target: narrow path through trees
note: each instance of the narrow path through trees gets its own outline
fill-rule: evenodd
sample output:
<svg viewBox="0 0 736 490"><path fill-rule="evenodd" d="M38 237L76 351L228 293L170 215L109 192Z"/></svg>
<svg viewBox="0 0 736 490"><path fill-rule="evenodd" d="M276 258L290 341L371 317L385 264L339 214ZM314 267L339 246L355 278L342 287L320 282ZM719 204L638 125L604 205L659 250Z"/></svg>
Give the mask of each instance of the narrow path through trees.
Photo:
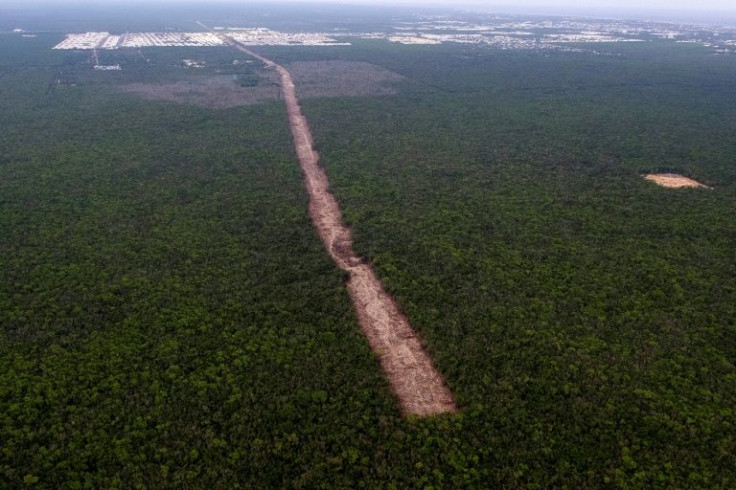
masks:
<svg viewBox="0 0 736 490"><path fill-rule="evenodd" d="M356 255L353 249L351 232L342 222L341 212L334 197L329 191L329 183L325 172L319 165L319 158L313 147L312 136L305 117L302 113L290 73L283 67L259 55L221 33L223 39L237 49L259 60L267 67L275 69L279 75L297 155L304 175L305 182L310 198L310 215L326 248L337 265L349 274L347 287L352 300L363 332L376 355L399 402L402 413L422 416L458 412L453 395L406 319L401 313L392 297L387 294L372 268Z"/></svg>

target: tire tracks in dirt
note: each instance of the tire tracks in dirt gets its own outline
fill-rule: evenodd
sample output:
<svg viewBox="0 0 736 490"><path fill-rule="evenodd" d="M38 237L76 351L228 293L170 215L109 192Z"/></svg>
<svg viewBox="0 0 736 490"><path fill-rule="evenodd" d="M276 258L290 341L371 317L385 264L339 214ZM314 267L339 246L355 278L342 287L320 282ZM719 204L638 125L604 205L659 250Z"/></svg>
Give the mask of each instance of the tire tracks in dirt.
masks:
<svg viewBox="0 0 736 490"><path fill-rule="evenodd" d="M309 207L310 215L328 252L337 265L349 274L347 286L360 326L374 353L378 356L380 364L399 403L401 411L404 415L426 416L445 413L457 413L457 407L453 395L422 345L420 340L392 297L387 294L371 266L367 264L354 252L350 230L344 225L338 204L329 190L329 183L326 173L319 165L319 156L313 149L312 136L305 117L302 113L291 75L285 68L245 47L223 34L219 33L228 44L260 61L267 67L275 69L279 75L296 151L310 199Z"/></svg>

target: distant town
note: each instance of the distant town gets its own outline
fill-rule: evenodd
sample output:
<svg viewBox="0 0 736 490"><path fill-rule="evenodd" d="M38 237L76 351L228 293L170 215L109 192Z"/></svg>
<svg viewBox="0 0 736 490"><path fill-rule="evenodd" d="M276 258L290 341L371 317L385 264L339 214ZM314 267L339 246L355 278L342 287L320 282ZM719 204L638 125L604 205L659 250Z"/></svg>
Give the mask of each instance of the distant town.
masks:
<svg viewBox="0 0 736 490"><path fill-rule="evenodd" d="M664 39L682 43L692 43L709 48L716 54L736 54L736 33L733 29L639 21L601 20L553 18L504 18L495 16L480 23L443 17L427 18L411 22L397 22L384 32L282 32L262 27L220 26L214 28L215 32L161 32L112 34L108 32L71 33L53 49L109 49L166 46L220 46L226 43L216 33L221 31L244 45L287 46L291 45L318 46L350 45L351 39L384 39L390 42L405 44L428 45L452 42L483 45L504 49L550 50L557 51L595 51L579 46L590 43L644 42Z"/></svg>

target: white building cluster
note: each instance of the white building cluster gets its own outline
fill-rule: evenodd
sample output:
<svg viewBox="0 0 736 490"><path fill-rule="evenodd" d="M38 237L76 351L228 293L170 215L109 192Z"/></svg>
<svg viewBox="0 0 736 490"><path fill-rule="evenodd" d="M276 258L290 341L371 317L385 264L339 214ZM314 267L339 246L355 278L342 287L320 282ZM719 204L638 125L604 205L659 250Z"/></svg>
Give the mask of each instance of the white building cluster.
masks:
<svg viewBox="0 0 736 490"><path fill-rule="evenodd" d="M52 49L79 49L86 50L99 48L106 40L111 35L107 32L88 32L84 33L68 34L66 39L57 45Z"/></svg>
<svg viewBox="0 0 736 490"><path fill-rule="evenodd" d="M400 35L398 36L390 36L386 39L391 42L403 44L420 44L429 45L440 44L442 41L434 39L428 37L424 37L416 35Z"/></svg>
<svg viewBox="0 0 736 490"><path fill-rule="evenodd" d="M313 46L325 46L348 45L351 43L341 43L323 33L291 33L275 31L265 28L256 28L252 29L235 29L227 33L228 36L244 45L258 46L259 45L284 46L296 45Z"/></svg>
<svg viewBox="0 0 736 490"><path fill-rule="evenodd" d="M153 33L133 33L125 35L122 43L122 47L166 47L175 46L192 47L215 46L221 46L225 44L223 40L215 34L208 32L167 33L155 32Z"/></svg>
<svg viewBox="0 0 736 490"><path fill-rule="evenodd" d="M168 33L163 32L141 33L128 33L120 35L112 35L106 31L68 34L66 39L52 49L115 49L123 47L154 47L183 46L187 47L210 46L221 46L225 44L216 34L208 32Z"/></svg>
<svg viewBox="0 0 736 490"><path fill-rule="evenodd" d="M87 32L68 34L66 39L54 47L54 49L82 49L80 50L178 46L189 47L222 46L226 44L221 37L211 32L195 32L175 33L169 32L127 33L120 35L112 35L107 32ZM264 28L240 28L222 32L243 44L255 46L259 45L286 46L292 45L321 46L350 45L348 43L342 43L322 33L289 33L274 31Z"/></svg>
<svg viewBox="0 0 736 490"><path fill-rule="evenodd" d="M612 36L594 32L582 32L578 34L567 33L559 34L549 34L544 37L545 41L552 43L599 43L622 42L642 42L642 39Z"/></svg>
<svg viewBox="0 0 736 490"><path fill-rule="evenodd" d="M116 49L119 45L122 39L122 36L110 35L104 40L100 46L101 49Z"/></svg>
<svg viewBox="0 0 736 490"><path fill-rule="evenodd" d="M736 54L736 40L725 40L721 41L703 40L694 39L690 40L678 40L677 43L687 43L694 44L711 49L713 54Z"/></svg>

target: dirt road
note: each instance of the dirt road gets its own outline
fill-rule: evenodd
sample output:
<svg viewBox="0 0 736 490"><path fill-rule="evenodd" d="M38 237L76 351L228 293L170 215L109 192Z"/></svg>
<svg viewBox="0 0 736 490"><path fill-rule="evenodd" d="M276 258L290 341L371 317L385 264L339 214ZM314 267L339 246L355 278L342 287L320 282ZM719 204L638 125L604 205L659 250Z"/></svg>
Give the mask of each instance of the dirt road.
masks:
<svg viewBox="0 0 736 490"><path fill-rule="evenodd" d="M319 155L314 151L311 133L306 120L302 113L290 73L283 67L257 54L227 37L223 37L229 44L260 61L278 72L297 154L310 198L310 214L322 240L333 259L339 267L350 274L347 286L363 332L376 355L399 402L402 413L423 416L444 413L455 413L457 409L453 395L436 369L417 336L399 310L393 298L385 292L381 283L370 266L353 252L351 231L342 223L341 212L334 197L329 191L329 183L325 172L319 165Z"/></svg>

